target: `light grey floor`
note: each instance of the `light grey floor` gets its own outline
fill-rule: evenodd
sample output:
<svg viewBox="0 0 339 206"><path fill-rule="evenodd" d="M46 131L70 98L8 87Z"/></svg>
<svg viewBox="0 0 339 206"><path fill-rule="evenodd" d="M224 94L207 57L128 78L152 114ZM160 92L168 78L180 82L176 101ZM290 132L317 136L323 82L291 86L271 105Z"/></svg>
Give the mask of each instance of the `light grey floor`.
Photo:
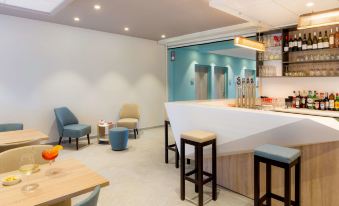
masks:
<svg viewBox="0 0 339 206"><path fill-rule="evenodd" d="M180 171L174 167L174 154L170 151L170 164L164 164L164 132L163 127L141 131L139 136L136 140L132 138L129 139L129 149L121 152L112 151L108 145L100 145L93 141L89 147L85 137L81 142L81 148L76 152L74 143L68 146L68 142L63 143L65 148L60 155L60 159L72 157L80 160L85 164L105 177L110 180L110 185L102 189L99 199L98 205L103 206L189 206L194 204L187 201L180 201L180 188L179 179ZM206 206L252 206L254 201L219 187L218 200L209 202ZM186 195L190 197L196 196L191 183L186 182L187 188ZM88 195L83 195L71 200L75 203L85 198ZM205 190L210 192L210 188L206 187Z"/></svg>

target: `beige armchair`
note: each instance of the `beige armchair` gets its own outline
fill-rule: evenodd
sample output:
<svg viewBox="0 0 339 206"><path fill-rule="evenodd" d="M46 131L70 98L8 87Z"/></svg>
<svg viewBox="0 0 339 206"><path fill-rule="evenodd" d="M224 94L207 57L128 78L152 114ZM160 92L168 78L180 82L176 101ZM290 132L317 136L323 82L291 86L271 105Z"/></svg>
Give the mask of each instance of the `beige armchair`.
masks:
<svg viewBox="0 0 339 206"><path fill-rule="evenodd" d="M135 140L138 133L138 124L140 116L139 107L138 105L134 104L125 104L120 111L120 120L118 120L117 125L119 127L123 127L127 128L131 130L133 129Z"/></svg>

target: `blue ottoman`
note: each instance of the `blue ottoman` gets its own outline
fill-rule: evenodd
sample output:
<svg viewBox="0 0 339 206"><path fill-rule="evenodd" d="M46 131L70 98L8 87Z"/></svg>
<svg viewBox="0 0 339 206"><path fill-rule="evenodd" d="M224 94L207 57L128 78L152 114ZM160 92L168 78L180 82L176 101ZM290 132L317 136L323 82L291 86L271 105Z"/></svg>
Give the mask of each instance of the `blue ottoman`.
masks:
<svg viewBox="0 0 339 206"><path fill-rule="evenodd" d="M119 151L127 149L128 141L128 129L123 127L116 127L118 128L113 128L110 130L109 131L109 138L112 149L112 150Z"/></svg>

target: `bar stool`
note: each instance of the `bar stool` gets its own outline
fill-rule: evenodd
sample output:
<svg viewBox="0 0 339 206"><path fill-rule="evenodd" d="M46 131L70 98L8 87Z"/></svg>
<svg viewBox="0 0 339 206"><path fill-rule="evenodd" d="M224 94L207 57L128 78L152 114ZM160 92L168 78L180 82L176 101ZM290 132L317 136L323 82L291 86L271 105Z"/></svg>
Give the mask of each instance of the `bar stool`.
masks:
<svg viewBox="0 0 339 206"><path fill-rule="evenodd" d="M181 177L180 181L181 185L181 200L185 200L185 180L189 181L195 184L195 192L198 192L199 206L203 206L203 185L211 181L212 181L212 199L215 201L217 198L216 187L216 180L217 176L216 169L216 134L211 132L197 130L193 131L185 132L181 134L181 143L180 147L181 155ZM195 169L185 174L185 144L193 145L195 149ZM212 145L212 173L210 173L203 171L203 148L208 145ZM196 175L194 179L188 176L194 175L192 174ZM207 176L206 180L203 176Z"/></svg>
<svg viewBox="0 0 339 206"><path fill-rule="evenodd" d="M300 206L300 197L301 171L300 150L294 149L267 144L257 147L254 151L254 206L262 206L266 200L266 206L271 206L271 198L275 199L284 203L284 206ZM272 187L271 182L272 176L271 169L271 165L285 169L284 170L284 197L275 194L271 192ZM260 198L260 162L265 163L266 165L266 193ZM295 167L295 201L291 201L291 170L294 165Z"/></svg>
<svg viewBox="0 0 339 206"><path fill-rule="evenodd" d="M169 145L168 140L168 128L170 124L170 121L166 119L164 122L165 132L165 163L168 164L168 151L171 150L169 151L174 151L175 153L175 167L178 168L179 168L179 154L176 143Z"/></svg>

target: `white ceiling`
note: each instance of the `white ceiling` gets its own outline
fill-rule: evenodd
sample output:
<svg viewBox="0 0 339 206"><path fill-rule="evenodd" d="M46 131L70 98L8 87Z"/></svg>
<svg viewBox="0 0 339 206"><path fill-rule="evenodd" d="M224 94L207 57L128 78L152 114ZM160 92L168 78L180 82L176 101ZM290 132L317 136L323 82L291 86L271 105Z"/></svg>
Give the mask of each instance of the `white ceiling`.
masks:
<svg viewBox="0 0 339 206"><path fill-rule="evenodd" d="M320 11L337 8L339 7L339 0L210 0L210 6L212 7L246 20L252 22L262 25L264 29L278 28L289 25L296 25L299 15L312 12L313 11ZM314 2L314 7L308 7L305 5L309 2Z"/></svg>
<svg viewBox="0 0 339 206"><path fill-rule="evenodd" d="M256 60L256 52L253 50L251 50L243 48L232 48L228 49L218 50L210 51L209 53L221 55L223 55L235 57L248 59L252 60Z"/></svg>

